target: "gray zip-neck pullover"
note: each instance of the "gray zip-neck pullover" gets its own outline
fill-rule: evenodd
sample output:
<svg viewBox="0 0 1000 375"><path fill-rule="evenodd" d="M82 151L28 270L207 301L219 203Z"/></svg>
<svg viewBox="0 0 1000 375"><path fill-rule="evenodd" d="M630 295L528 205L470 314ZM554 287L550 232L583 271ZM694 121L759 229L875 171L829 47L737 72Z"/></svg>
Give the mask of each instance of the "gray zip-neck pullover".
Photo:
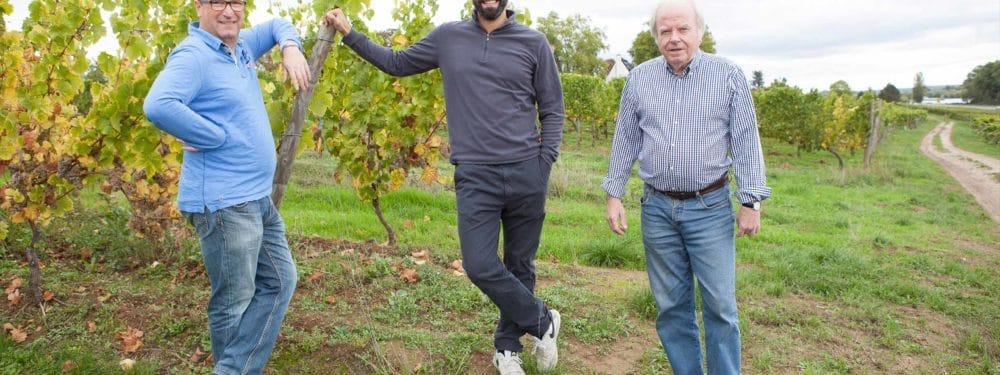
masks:
<svg viewBox="0 0 1000 375"><path fill-rule="evenodd" d="M553 54L544 35L514 21L514 12L507 10L507 23L488 34L475 19L446 23L435 28L428 36L400 52L375 44L364 35L353 30L343 38L345 44L382 71L395 76L408 76L440 67L442 73L449 131L452 152L450 158L451 163L502 164L522 161L542 155L550 164L557 159L565 116L561 84ZM536 125L536 114L541 126L541 134Z"/></svg>

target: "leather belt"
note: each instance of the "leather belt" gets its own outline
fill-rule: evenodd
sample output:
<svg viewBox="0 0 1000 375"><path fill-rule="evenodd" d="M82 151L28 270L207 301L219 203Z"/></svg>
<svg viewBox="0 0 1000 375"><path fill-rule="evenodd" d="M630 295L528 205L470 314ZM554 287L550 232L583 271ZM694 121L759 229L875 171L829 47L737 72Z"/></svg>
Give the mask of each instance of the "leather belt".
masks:
<svg viewBox="0 0 1000 375"><path fill-rule="evenodd" d="M728 181L728 173L725 173L717 180L700 190L687 192L663 191L650 187L655 191L674 199L681 200L686 200L714 191L727 185Z"/></svg>

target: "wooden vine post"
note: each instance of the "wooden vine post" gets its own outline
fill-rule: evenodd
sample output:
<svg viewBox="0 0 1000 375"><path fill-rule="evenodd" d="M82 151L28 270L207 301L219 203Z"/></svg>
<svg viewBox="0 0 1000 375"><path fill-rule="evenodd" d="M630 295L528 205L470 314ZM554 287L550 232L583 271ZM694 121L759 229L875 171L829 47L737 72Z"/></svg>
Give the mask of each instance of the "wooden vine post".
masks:
<svg viewBox="0 0 1000 375"><path fill-rule="evenodd" d="M311 74L310 82L308 87L298 92L293 106L289 123L281 137L278 147L278 163L275 174L271 198L275 206L280 209L281 204L292 170L292 166L296 156L304 123L309 109L309 104L313 96L315 86L322 73L323 66L331 49L336 30L331 26L321 24L317 39L308 60Z"/></svg>

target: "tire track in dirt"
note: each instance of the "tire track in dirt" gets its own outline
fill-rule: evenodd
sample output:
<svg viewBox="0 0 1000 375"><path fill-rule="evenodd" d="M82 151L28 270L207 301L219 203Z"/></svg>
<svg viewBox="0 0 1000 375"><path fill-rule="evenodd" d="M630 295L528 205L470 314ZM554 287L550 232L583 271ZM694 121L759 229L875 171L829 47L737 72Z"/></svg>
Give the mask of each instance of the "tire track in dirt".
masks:
<svg viewBox="0 0 1000 375"><path fill-rule="evenodd" d="M941 123L929 132L923 139L920 146L921 151L944 168L950 174L967 190L973 195L975 199L995 222L1000 223L1000 183L993 174L1000 174L1000 160L992 157L962 150L954 146L951 141L951 134L954 123ZM940 137L943 150L936 148L933 141L935 137Z"/></svg>

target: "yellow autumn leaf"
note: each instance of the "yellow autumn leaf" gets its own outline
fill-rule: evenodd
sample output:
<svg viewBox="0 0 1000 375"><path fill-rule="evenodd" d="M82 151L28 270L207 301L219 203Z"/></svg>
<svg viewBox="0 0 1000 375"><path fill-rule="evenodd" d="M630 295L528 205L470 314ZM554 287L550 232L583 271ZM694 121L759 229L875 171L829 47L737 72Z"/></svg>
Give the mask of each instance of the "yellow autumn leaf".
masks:
<svg viewBox="0 0 1000 375"><path fill-rule="evenodd" d="M427 166L423 170L421 177L421 181L427 184L432 184L437 180L438 176L438 169L433 167Z"/></svg>
<svg viewBox="0 0 1000 375"><path fill-rule="evenodd" d="M275 89L275 84L274 86L273 82L268 82L264 85L263 90L266 94L271 94L273 93Z"/></svg>
<svg viewBox="0 0 1000 375"><path fill-rule="evenodd" d="M408 45L409 41L407 37L401 34L397 34L393 39L393 43L398 46L404 46Z"/></svg>
<svg viewBox="0 0 1000 375"><path fill-rule="evenodd" d="M398 190L406 180L406 171L400 168L396 168L391 173L389 190L392 191Z"/></svg>
<svg viewBox="0 0 1000 375"><path fill-rule="evenodd" d="M28 221L32 222L36 221L39 217L40 215L37 208L33 207L25 207L21 213L23 213L23 218Z"/></svg>
<svg viewBox="0 0 1000 375"><path fill-rule="evenodd" d="M427 143L433 148L437 148L441 146L442 141L441 137L440 137L436 135L432 135Z"/></svg>

